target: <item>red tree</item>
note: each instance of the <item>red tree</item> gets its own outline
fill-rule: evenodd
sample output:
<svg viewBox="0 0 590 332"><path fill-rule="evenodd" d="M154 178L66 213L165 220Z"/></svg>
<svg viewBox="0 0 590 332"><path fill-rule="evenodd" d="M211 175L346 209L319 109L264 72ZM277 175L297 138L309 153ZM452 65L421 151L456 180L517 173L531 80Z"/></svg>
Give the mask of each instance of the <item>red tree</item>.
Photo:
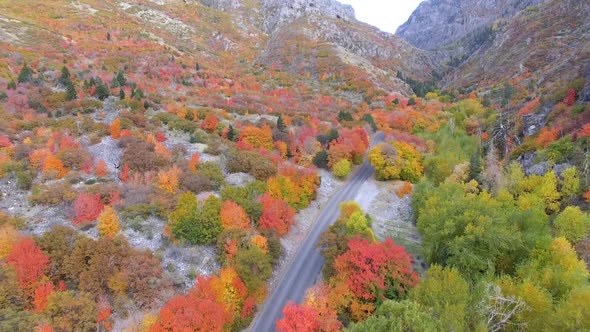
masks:
<svg viewBox="0 0 590 332"><path fill-rule="evenodd" d="M336 258L334 265L336 270L344 277L349 288L357 298L372 301L395 297L403 295L418 283L419 279L417 272L413 270L412 259L402 246L395 245L390 238L381 243L372 243L363 239L353 239L348 244L348 250L342 255Z"/></svg>
<svg viewBox="0 0 590 332"><path fill-rule="evenodd" d="M6 258L6 262L14 266L19 284L23 288L33 285L45 272L49 264L49 259L35 243L32 238L24 238L16 242L11 251Z"/></svg>
<svg viewBox="0 0 590 332"><path fill-rule="evenodd" d="M45 309L48 302L47 300L48 296L52 294L54 290L54 286L51 282L47 282L41 285L35 289L33 302L36 313L42 313Z"/></svg>
<svg viewBox="0 0 590 332"><path fill-rule="evenodd" d="M231 315L225 310L224 306L216 302L216 296L211 287L210 279L199 277L196 286L188 292L187 296L178 296L173 298L160 310L158 322L151 328L150 332L179 331L183 332L196 331L223 331L225 324L231 320Z"/></svg>
<svg viewBox="0 0 590 332"><path fill-rule="evenodd" d="M263 212L259 220L259 225L261 229L272 229L277 235L281 237L288 233L290 228L294 223L294 219L295 211L288 203L281 199L274 199L269 193L265 193L260 200L263 208Z"/></svg>
<svg viewBox="0 0 590 332"><path fill-rule="evenodd" d="M299 306L292 302L287 304L283 310L283 315L285 316L283 319L277 320L276 325L277 330L283 332L312 332L320 330L322 324L320 315L318 311L310 306L304 305Z"/></svg>
<svg viewBox="0 0 590 332"><path fill-rule="evenodd" d="M81 193L76 199L73 204L74 212L73 220L74 224L78 225L90 222L96 220L99 215L102 211L104 206L100 199L100 194Z"/></svg>
<svg viewBox="0 0 590 332"><path fill-rule="evenodd" d="M575 103L576 99L576 93L575 89L569 89L566 97L564 100L564 104L567 106L571 106Z"/></svg>
<svg viewBox="0 0 590 332"><path fill-rule="evenodd" d="M209 132L213 132L217 127L219 125L219 121L217 117L216 116L212 114L208 114L205 118L201 126L203 129Z"/></svg>
<svg viewBox="0 0 590 332"><path fill-rule="evenodd" d="M165 142L166 140L166 138L163 132L162 131L158 131L156 135L156 141L159 142Z"/></svg>

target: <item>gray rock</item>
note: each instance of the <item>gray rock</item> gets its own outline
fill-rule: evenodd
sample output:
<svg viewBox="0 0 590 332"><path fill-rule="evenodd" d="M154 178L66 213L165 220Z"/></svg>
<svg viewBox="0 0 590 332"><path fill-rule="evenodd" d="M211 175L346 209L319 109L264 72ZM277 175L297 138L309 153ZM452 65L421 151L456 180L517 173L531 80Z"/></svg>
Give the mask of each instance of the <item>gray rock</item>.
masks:
<svg viewBox="0 0 590 332"><path fill-rule="evenodd" d="M560 163L562 164L557 164L553 166L553 171L555 172L556 176L561 177L562 173L567 169L571 167L572 167L572 165L568 163Z"/></svg>
<svg viewBox="0 0 590 332"><path fill-rule="evenodd" d="M434 50L443 48L468 37L474 37L497 20L502 18L506 19L514 16L527 7L537 5L547 0L428 0L421 3L408 20L398 28L396 34L419 48L430 50Z"/></svg>
<svg viewBox="0 0 590 332"><path fill-rule="evenodd" d="M355 13L353 7L349 5L344 5L337 1L333 0L262 0L262 11L265 17L263 24L263 31L269 35L278 28L294 21L301 17L312 14L346 20L355 20Z"/></svg>
<svg viewBox="0 0 590 332"><path fill-rule="evenodd" d="M549 163L547 162L542 162L525 169L525 172L527 176L534 175L542 176L546 174L549 170Z"/></svg>

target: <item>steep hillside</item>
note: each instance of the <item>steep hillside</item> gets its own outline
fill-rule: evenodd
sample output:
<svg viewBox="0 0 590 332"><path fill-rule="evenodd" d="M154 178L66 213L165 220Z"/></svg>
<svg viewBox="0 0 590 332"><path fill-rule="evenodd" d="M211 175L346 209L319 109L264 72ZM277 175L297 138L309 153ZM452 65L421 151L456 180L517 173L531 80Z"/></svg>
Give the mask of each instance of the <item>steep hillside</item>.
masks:
<svg viewBox="0 0 590 332"><path fill-rule="evenodd" d="M470 48L469 42L484 38L487 29L498 19L509 19L525 8L545 2L545 0L426 0L414 11L408 21L398 28L396 35L408 41L417 47L428 50L438 50L442 49L453 50Z"/></svg>

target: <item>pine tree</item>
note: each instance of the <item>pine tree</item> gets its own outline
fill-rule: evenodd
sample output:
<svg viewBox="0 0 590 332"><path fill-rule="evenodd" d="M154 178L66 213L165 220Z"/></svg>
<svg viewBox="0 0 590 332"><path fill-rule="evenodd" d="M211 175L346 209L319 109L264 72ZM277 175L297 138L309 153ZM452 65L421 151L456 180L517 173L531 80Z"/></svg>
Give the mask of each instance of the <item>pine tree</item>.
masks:
<svg viewBox="0 0 590 332"><path fill-rule="evenodd" d="M231 141L236 141L237 137L237 136L234 129L232 125L230 123L227 135L227 139Z"/></svg>
<svg viewBox="0 0 590 332"><path fill-rule="evenodd" d="M66 86L67 100L73 100L77 99L77 93L75 88L72 82L70 81L69 80Z"/></svg>
<svg viewBox="0 0 590 332"><path fill-rule="evenodd" d="M30 69L26 63L21 70L18 77L18 83L24 83L32 81L33 77L33 72L31 68Z"/></svg>
<svg viewBox="0 0 590 332"><path fill-rule="evenodd" d="M282 115L279 115L277 121L277 129L278 127L279 131L284 132L286 128L286 126L282 117Z"/></svg>
<svg viewBox="0 0 590 332"><path fill-rule="evenodd" d="M119 92L119 96L120 100L124 100L125 98L125 93L123 89L124 88L120 88Z"/></svg>
<svg viewBox="0 0 590 332"><path fill-rule="evenodd" d="M71 83L70 77L70 73L67 67L65 66L63 66L61 70L61 74L60 81L63 85L67 86L70 81Z"/></svg>
<svg viewBox="0 0 590 332"><path fill-rule="evenodd" d="M104 100L110 96L109 88L101 82L96 86L96 97L100 100Z"/></svg>

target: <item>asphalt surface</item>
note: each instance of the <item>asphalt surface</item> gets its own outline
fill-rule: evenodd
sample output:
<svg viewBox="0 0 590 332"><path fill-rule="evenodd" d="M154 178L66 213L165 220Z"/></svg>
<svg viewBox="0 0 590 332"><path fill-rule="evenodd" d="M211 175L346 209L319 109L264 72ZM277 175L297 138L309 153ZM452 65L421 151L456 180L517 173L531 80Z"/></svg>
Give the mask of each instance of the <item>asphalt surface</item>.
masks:
<svg viewBox="0 0 590 332"><path fill-rule="evenodd" d="M309 233L285 272L280 279L272 292L250 326L249 332L272 332L276 330L275 326L277 320L282 318L282 311L286 304L292 301L299 303L303 300L306 289L312 287L319 279L324 260L316 246L319 237L328 227L334 223L339 215L339 204L344 201L354 200L362 184L373 174L374 170L370 163L366 162L359 167L345 185L332 196L320 213L318 219ZM386 136L382 133L377 133L372 140L372 146L383 141Z"/></svg>

